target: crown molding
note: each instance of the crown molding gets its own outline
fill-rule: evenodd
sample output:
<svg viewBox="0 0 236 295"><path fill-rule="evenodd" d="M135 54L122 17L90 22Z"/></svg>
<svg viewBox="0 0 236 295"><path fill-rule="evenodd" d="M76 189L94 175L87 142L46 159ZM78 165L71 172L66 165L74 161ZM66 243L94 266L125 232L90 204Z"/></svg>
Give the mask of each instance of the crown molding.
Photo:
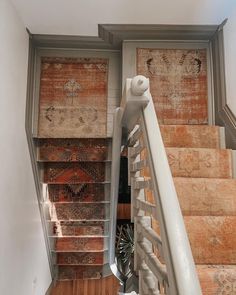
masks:
<svg viewBox="0 0 236 295"><path fill-rule="evenodd" d="M120 46L124 40L171 40L206 41L211 40L218 29L220 25L158 25L136 24L98 24L98 34L101 39L110 44L114 46Z"/></svg>
<svg viewBox="0 0 236 295"><path fill-rule="evenodd" d="M32 34L28 31L30 39L31 39L34 46L35 47L40 48L44 47L45 48L66 49L96 49L113 50L118 48L108 43L102 39L98 37L94 36L81 36L55 35L33 34Z"/></svg>

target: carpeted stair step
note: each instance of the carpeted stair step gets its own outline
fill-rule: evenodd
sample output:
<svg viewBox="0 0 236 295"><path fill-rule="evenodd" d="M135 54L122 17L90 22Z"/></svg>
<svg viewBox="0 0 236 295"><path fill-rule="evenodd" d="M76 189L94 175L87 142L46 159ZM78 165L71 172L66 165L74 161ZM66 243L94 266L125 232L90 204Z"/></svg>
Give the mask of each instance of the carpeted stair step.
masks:
<svg viewBox="0 0 236 295"><path fill-rule="evenodd" d="M236 215L236 179L225 179L203 178L193 178L175 177L174 180L175 185L181 207L183 215L205 215L209 216Z"/></svg>
<svg viewBox="0 0 236 295"><path fill-rule="evenodd" d="M106 195L107 188L109 184L89 183L81 183L79 184L49 184L48 186L48 190L49 200L52 202L100 202L104 201L109 198Z"/></svg>
<svg viewBox="0 0 236 295"><path fill-rule="evenodd" d="M37 157L38 161L49 162L68 162L91 161L105 161L109 160L109 148L110 140L104 139L39 139L38 142L38 153Z"/></svg>
<svg viewBox="0 0 236 295"><path fill-rule="evenodd" d="M184 219L186 228L191 246L194 259L196 264L236 264L236 229L236 216L185 216Z"/></svg>
<svg viewBox="0 0 236 295"><path fill-rule="evenodd" d="M93 251L91 252L98 251L103 251L105 250L106 238L102 237L92 237L86 236L88 237L62 237L56 238L55 243L55 251L58 252L80 252Z"/></svg>
<svg viewBox="0 0 236 295"><path fill-rule="evenodd" d="M109 213L109 203L91 203L67 202L65 203L54 203L53 206L56 210L52 210L52 217L51 215L52 220L102 220L106 219Z"/></svg>
<svg viewBox="0 0 236 295"><path fill-rule="evenodd" d="M69 280L88 279L100 279L103 275L103 271L104 267L102 266L73 266L67 265L69 266L58 266L58 280Z"/></svg>
<svg viewBox="0 0 236 295"><path fill-rule="evenodd" d="M197 265L197 270L203 294L206 295L235 295L236 293L236 265Z"/></svg>
<svg viewBox="0 0 236 295"><path fill-rule="evenodd" d="M168 159L172 173L173 177L182 177L215 178L232 178L232 151L225 149L216 149L194 148L166 148Z"/></svg>
<svg viewBox="0 0 236 295"><path fill-rule="evenodd" d="M118 280L113 274L109 273L107 276L100 279L99 280L95 279L87 279L81 280L83 279L73 280L60 280L54 283L56 285L52 287L52 291L49 295L76 295L74 294L81 295L117 295L120 289L120 284Z"/></svg>
<svg viewBox="0 0 236 295"><path fill-rule="evenodd" d="M220 131L222 127L215 126L199 125L160 125L160 128L164 144L167 147L181 147L192 148L190 147L199 148L210 148L215 149L220 148L220 139L221 133Z"/></svg>
<svg viewBox="0 0 236 295"><path fill-rule="evenodd" d="M91 252L67 253L57 253L57 262L56 260L57 265L102 265L108 262L108 252L106 251L104 252Z"/></svg>
<svg viewBox="0 0 236 295"><path fill-rule="evenodd" d="M105 167L104 163L100 162L96 162L64 163L52 163L48 162L44 164L44 182L49 184L53 183L58 184L66 184L89 183L94 183L98 182L100 183L105 181Z"/></svg>
<svg viewBox="0 0 236 295"><path fill-rule="evenodd" d="M235 245L236 241L236 216L184 216L184 220L186 229L190 243L194 260L196 264L236 264L236 249ZM160 230L158 222L154 219L152 219L152 226L155 231L160 235Z"/></svg>
<svg viewBox="0 0 236 295"><path fill-rule="evenodd" d="M50 237L59 237L80 236L102 236L107 235L109 226L109 222L107 221L53 221L48 221L48 233Z"/></svg>

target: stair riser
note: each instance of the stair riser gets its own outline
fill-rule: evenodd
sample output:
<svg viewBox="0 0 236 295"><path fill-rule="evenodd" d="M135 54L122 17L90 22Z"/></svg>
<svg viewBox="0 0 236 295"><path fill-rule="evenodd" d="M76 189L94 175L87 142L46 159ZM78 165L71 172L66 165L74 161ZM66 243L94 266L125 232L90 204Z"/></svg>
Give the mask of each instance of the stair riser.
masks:
<svg viewBox="0 0 236 295"><path fill-rule="evenodd" d="M102 184L71 184L59 185L56 184L52 185L48 185L48 187L49 199L53 202L97 202L104 201L105 199L105 186Z"/></svg>
<svg viewBox="0 0 236 295"><path fill-rule="evenodd" d="M62 222L50 222L48 225L48 229L49 235L54 236L86 236L103 235L107 234L108 230L108 222L96 221L97 222L85 221L81 222L75 221L76 222L70 221L66 222L64 221Z"/></svg>
<svg viewBox="0 0 236 295"><path fill-rule="evenodd" d="M236 217L212 217L206 216L200 217L196 216L189 216L184 218L187 232L188 234L192 250L195 262L198 264L236 264L236 250L235 246L236 242Z"/></svg>
<svg viewBox="0 0 236 295"><path fill-rule="evenodd" d="M83 162L85 163L45 163L44 176L44 183L69 184L84 183L105 182L105 167L104 163L95 163L93 162L89 163Z"/></svg>
<svg viewBox="0 0 236 295"><path fill-rule="evenodd" d="M166 148L166 150L170 167L174 177L185 177L220 178L232 178L232 166L231 151L229 150L193 149Z"/></svg>
<svg viewBox="0 0 236 295"><path fill-rule="evenodd" d="M55 250L58 251L96 251L103 250L104 248L104 239L102 238L85 238L79 237L81 238L58 238L56 241L55 246Z"/></svg>
<svg viewBox="0 0 236 295"><path fill-rule="evenodd" d="M224 265L217 266L217 265L200 266L201 265L197 266L197 270L200 282L202 289L204 295L232 295L236 294L236 266Z"/></svg>
<svg viewBox="0 0 236 295"><path fill-rule="evenodd" d="M57 264L60 265L103 265L105 262L104 257L104 253L102 252L98 252L100 253L58 253L57 256Z"/></svg>
<svg viewBox="0 0 236 295"><path fill-rule="evenodd" d="M161 125L160 128L163 139L164 145L167 147L180 147L211 148L216 148L214 149L220 148L220 140L219 127L213 126L204 126L182 125Z"/></svg>
<svg viewBox="0 0 236 295"><path fill-rule="evenodd" d="M186 229L190 243L194 260L196 264L236 264L236 250L235 246L236 240L236 217L228 217L194 216L185 216L184 218ZM159 224L153 219L152 224L153 229L159 234L160 234Z"/></svg>
<svg viewBox="0 0 236 295"><path fill-rule="evenodd" d="M59 266L58 269L58 279L61 280L67 280L86 279L100 279L102 276L103 271L103 267L101 266Z"/></svg>
<svg viewBox="0 0 236 295"><path fill-rule="evenodd" d="M75 147L77 146L71 147L66 147L54 146L44 147L39 148L38 155L38 161L49 162L78 162L95 161L100 162L108 160L108 148L106 147L101 147L97 148L95 147Z"/></svg>
<svg viewBox="0 0 236 295"><path fill-rule="evenodd" d="M80 203L55 203L55 210L56 216L52 216L52 219L65 220L105 220L109 213L109 204L105 204L107 205L97 203L95 204L90 203L86 204Z"/></svg>
<svg viewBox="0 0 236 295"><path fill-rule="evenodd" d="M183 214L186 215L198 216L201 215L211 216L236 215L236 180L232 179L212 179L190 178L175 178L174 181Z"/></svg>

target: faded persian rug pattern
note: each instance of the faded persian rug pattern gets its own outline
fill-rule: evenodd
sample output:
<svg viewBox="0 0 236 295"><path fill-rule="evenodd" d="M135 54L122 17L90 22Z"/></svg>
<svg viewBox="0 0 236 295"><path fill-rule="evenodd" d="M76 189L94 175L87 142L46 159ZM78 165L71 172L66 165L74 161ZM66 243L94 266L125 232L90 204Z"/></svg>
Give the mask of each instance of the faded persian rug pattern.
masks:
<svg viewBox="0 0 236 295"><path fill-rule="evenodd" d="M107 109L107 93L108 71L108 60L99 58L59 58L43 57L41 61L40 98L40 107L39 117L38 136L44 138L93 138L106 137Z"/></svg>
<svg viewBox="0 0 236 295"><path fill-rule="evenodd" d="M207 54L205 49L193 49L189 50L177 49L163 49L137 48L137 73L145 76L150 79L150 87L158 118L160 124L207 124L208 120L207 101Z"/></svg>

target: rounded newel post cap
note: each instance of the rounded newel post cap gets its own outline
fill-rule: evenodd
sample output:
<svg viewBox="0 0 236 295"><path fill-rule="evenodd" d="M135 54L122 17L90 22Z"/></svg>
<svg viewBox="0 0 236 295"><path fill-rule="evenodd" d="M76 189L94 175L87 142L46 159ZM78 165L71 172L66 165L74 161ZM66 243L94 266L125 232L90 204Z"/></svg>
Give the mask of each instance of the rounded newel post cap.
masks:
<svg viewBox="0 0 236 295"><path fill-rule="evenodd" d="M146 77L141 75L138 75L134 77L131 82L131 90L132 94L136 96L140 96L144 94L144 93L149 87L149 81Z"/></svg>

